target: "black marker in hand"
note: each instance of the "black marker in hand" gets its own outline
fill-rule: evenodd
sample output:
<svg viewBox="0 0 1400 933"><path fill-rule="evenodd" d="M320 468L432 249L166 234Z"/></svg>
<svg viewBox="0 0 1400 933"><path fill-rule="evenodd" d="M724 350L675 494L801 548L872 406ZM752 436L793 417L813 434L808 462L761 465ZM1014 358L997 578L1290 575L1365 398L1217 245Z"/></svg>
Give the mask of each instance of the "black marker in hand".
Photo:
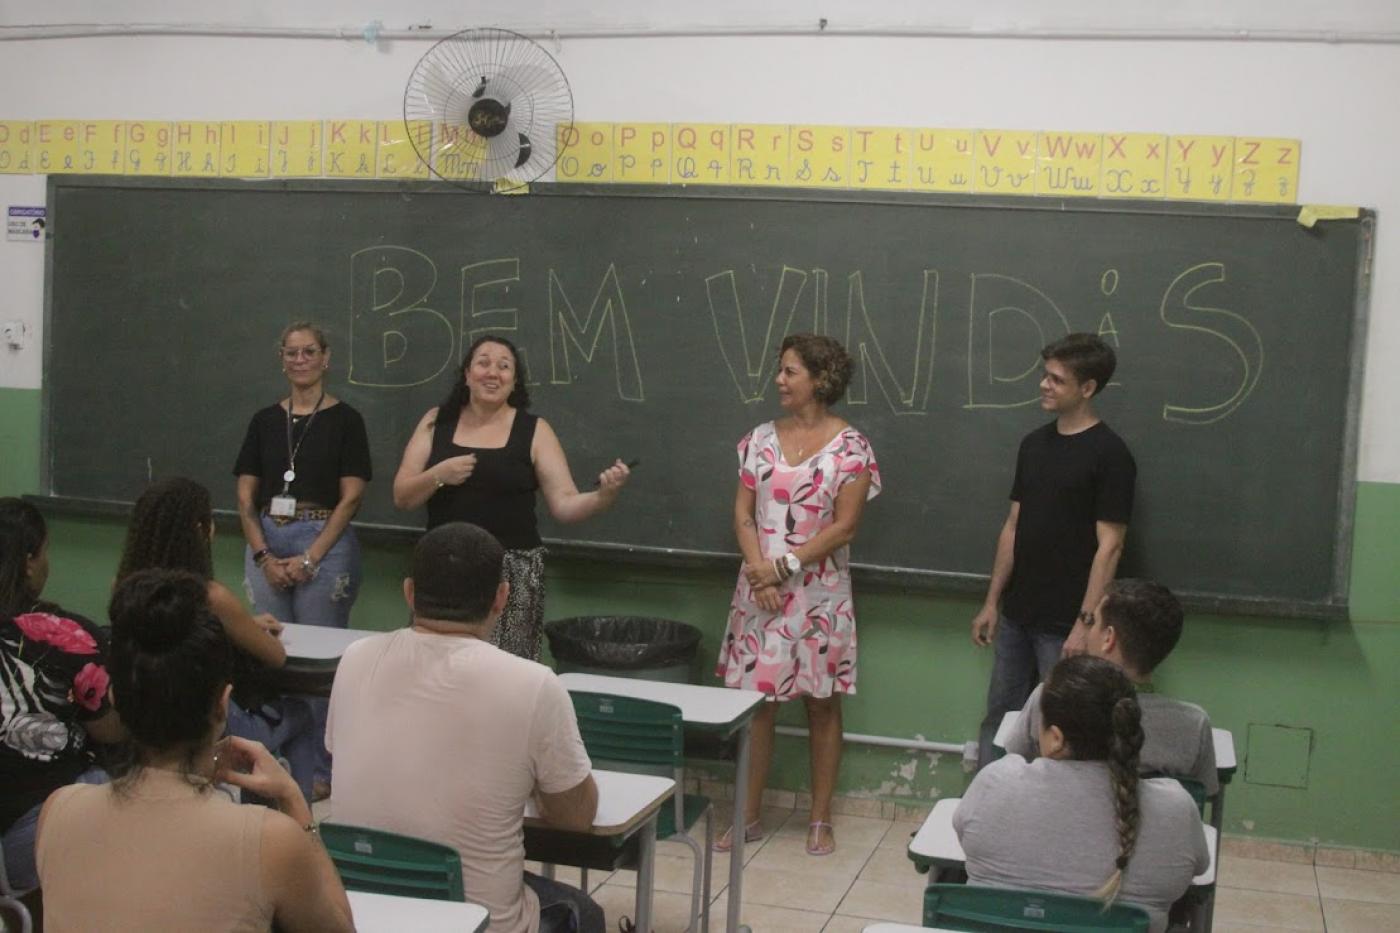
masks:
<svg viewBox="0 0 1400 933"><path fill-rule="evenodd" d="M625 463L625 465L629 471L636 468L640 463L640 459L635 459ZM599 479L595 479L593 486L595 489L601 486L601 482Z"/></svg>

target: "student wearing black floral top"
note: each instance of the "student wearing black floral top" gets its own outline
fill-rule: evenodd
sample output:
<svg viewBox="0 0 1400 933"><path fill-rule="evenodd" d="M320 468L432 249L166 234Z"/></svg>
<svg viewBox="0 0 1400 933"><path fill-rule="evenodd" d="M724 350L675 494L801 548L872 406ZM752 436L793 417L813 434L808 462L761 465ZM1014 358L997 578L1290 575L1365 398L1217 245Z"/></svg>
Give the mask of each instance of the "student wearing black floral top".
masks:
<svg viewBox="0 0 1400 933"><path fill-rule="evenodd" d="M84 618L38 599L48 575L47 529L37 509L17 498L0 499L0 706L4 711L0 727L0 816L7 879L19 892L38 886L34 862L35 824L40 806L52 790L74 782L100 783L107 775L93 765L92 744L114 742L122 737L121 725L109 702L106 631Z"/></svg>

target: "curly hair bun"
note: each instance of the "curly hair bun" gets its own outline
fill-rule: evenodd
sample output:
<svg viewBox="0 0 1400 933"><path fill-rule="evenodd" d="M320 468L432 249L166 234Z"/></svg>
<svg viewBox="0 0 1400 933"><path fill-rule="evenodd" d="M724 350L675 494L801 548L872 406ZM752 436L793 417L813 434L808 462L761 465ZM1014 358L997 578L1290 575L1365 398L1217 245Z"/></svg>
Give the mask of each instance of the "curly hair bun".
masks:
<svg viewBox="0 0 1400 933"><path fill-rule="evenodd" d="M114 634L130 639L141 651L160 654L179 649L190 636L208 605L207 584L194 574L178 571L146 570L136 572L124 580L114 594L109 609Z"/></svg>

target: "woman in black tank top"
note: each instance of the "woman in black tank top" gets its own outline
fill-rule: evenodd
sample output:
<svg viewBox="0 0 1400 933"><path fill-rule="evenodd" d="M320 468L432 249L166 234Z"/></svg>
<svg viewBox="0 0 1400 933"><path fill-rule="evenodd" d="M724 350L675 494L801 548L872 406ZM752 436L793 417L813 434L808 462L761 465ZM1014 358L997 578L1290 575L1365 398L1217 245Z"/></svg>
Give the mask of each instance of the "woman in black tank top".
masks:
<svg viewBox="0 0 1400 933"><path fill-rule="evenodd" d="M504 649L532 660L538 660L543 616L543 549L535 514L535 492L540 490L554 519L563 523L579 522L610 507L628 478L628 468L620 459L598 476L598 489L585 493L578 491L557 437L546 421L528 412L527 376L514 345L503 337L487 335L474 340L462 362L461 376L443 403L425 414L410 439L393 483L394 504L405 511L427 505L428 529L456 520L476 524L494 535L506 549L505 576L511 587L507 605L496 626L492 641Z"/></svg>

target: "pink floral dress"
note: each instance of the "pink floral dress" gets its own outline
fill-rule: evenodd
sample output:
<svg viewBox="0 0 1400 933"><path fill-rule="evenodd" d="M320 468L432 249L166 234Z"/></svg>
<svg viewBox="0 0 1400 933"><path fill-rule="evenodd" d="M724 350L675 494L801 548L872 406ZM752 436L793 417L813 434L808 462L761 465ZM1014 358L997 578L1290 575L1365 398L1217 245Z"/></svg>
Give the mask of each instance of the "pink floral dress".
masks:
<svg viewBox="0 0 1400 933"><path fill-rule="evenodd" d="M806 695L823 698L839 693L855 693L856 636L849 566L849 548L843 546L818 564L804 566L801 572L780 585L780 610L774 614L759 608L742 569L733 595L727 628L716 667L726 686L761 691L780 701ZM739 442L740 481L756 493L756 521L761 552L766 559L776 558L802 545L833 523L836 498L841 487L868 471L872 479L867 498L874 498L881 490L880 472L867 438L848 425L814 456L792 467L782 456L775 425L770 421L754 429Z"/></svg>

